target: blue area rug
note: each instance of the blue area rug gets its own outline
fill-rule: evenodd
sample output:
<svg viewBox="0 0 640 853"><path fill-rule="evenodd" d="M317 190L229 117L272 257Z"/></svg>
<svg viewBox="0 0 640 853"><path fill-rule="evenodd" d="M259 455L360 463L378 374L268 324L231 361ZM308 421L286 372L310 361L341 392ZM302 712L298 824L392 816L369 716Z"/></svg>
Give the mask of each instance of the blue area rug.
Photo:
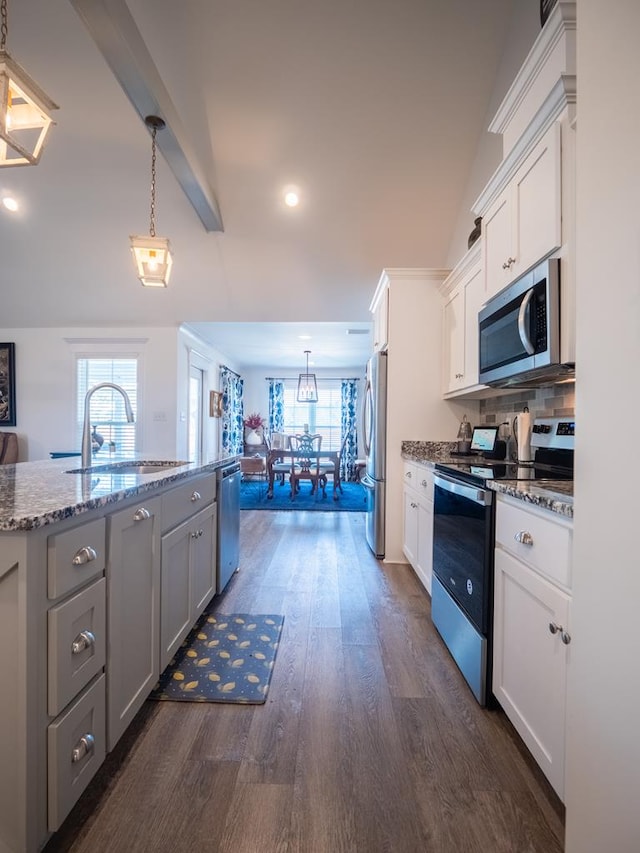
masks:
<svg viewBox="0 0 640 853"><path fill-rule="evenodd" d="M249 480L241 483L240 496L240 510L277 510L284 511L303 510L333 512L362 512L366 511L364 487L360 484L351 482L342 484L343 492L338 492L338 500L333 501L333 487L331 483L326 487L326 497L322 497L322 491L319 496L310 494L311 484L302 482L300 491L292 501L290 494L290 488L288 482L281 486L279 482L274 483L274 493L272 499L267 499L267 485L263 482Z"/></svg>
<svg viewBox="0 0 640 853"><path fill-rule="evenodd" d="M244 704L263 704L266 699L284 618L278 615L257 615L242 613L226 615L206 610L161 676L149 699L200 702L226 702Z"/></svg>

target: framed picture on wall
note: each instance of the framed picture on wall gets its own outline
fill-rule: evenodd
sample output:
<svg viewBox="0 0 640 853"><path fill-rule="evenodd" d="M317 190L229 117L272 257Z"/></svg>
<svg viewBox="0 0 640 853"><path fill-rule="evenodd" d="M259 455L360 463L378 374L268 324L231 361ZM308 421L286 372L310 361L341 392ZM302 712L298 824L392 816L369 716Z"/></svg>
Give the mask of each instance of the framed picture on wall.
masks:
<svg viewBox="0 0 640 853"><path fill-rule="evenodd" d="M218 391L213 391L213 389L210 393L210 417L222 417L222 393Z"/></svg>
<svg viewBox="0 0 640 853"><path fill-rule="evenodd" d="M15 426L16 422L15 393L15 347L14 343L0 343L0 427Z"/></svg>

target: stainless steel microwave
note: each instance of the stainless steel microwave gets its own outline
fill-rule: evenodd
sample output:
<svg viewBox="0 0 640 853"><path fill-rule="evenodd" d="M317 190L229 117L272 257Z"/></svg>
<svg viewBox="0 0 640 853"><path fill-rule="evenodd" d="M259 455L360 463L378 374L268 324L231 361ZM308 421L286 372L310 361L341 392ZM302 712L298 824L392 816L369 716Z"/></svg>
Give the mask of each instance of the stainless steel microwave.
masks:
<svg viewBox="0 0 640 853"><path fill-rule="evenodd" d="M551 258L546 260L522 276L486 303L479 313L479 383L501 387L531 387L551 382L572 375L574 371L574 363L560 364L560 279L559 260Z"/></svg>

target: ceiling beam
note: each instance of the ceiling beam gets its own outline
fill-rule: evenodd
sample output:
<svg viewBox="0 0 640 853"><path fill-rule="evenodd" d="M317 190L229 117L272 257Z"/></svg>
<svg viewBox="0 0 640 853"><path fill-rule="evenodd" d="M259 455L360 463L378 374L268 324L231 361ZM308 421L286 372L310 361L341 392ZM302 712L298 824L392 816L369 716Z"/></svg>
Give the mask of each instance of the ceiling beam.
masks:
<svg viewBox="0 0 640 853"><path fill-rule="evenodd" d="M187 197L193 206L207 231L223 231L222 219L216 200L200 166L173 103L131 14L125 0L70 0L131 103L143 121L147 115L157 115L165 121L165 127L157 137L157 145Z"/></svg>

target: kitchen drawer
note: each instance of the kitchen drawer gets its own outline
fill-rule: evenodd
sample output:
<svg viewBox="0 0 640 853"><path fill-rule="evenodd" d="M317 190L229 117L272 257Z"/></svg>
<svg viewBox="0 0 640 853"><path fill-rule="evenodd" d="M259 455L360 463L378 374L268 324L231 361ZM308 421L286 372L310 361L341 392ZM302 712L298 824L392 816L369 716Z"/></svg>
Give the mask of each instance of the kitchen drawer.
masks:
<svg viewBox="0 0 640 853"><path fill-rule="evenodd" d="M571 588L572 534L572 525L550 512L522 505L523 502L511 501L500 496L496 506L496 544L553 581L567 588Z"/></svg>
<svg viewBox="0 0 640 853"><path fill-rule="evenodd" d="M404 483L429 500L433 502L433 471L428 467L414 463L405 461L404 466Z"/></svg>
<svg viewBox="0 0 640 853"><path fill-rule="evenodd" d="M179 524L214 500L216 496L216 484L215 473L207 476L192 478L182 485L168 491L162 495L162 504L161 515L163 532L169 530Z"/></svg>
<svg viewBox="0 0 640 853"><path fill-rule="evenodd" d="M84 694L62 715L48 726L48 829L53 832L58 829L103 762L106 752L105 697L105 674L99 676ZM86 743L91 744L87 750Z"/></svg>
<svg viewBox="0 0 640 853"><path fill-rule="evenodd" d="M105 567L105 518L100 518L48 537L48 553L47 557L48 575L48 598L52 600L62 597L96 577L104 573Z"/></svg>
<svg viewBox="0 0 640 853"><path fill-rule="evenodd" d="M106 649L106 581L103 577L61 604L50 609L48 613L48 712L51 717L56 716L91 679L105 667Z"/></svg>

